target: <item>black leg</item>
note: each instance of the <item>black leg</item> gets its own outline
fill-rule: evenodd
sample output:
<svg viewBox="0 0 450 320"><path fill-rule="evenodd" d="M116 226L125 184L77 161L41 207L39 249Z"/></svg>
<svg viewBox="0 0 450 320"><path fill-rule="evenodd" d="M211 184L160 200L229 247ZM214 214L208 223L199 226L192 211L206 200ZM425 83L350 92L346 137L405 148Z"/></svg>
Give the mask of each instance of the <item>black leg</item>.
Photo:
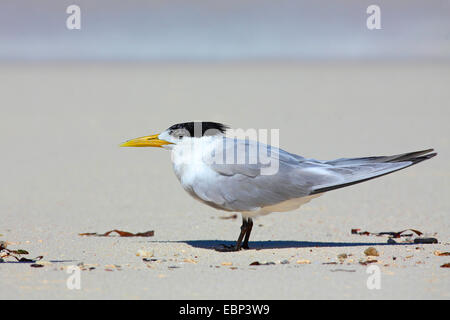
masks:
<svg viewBox="0 0 450 320"><path fill-rule="evenodd" d="M248 248L248 240L253 223L251 219L247 219L243 218L243 221L241 227L241 231L235 246L226 246L223 248L216 248L217 251L225 252L238 251L242 248ZM244 238L245 235L244 246L242 246L242 242Z"/></svg>
<svg viewBox="0 0 450 320"><path fill-rule="evenodd" d="M243 218L243 221L241 227L241 231L239 236L236 242L235 248L238 252L241 248L242 241L244 237L245 236L248 229L248 220L247 220Z"/></svg>
<svg viewBox="0 0 450 320"><path fill-rule="evenodd" d="M248 218L247 229L242 247L244 249L249 249L248 243L250 235L252 230L253 224L253 222L251 218Z"/></svg>

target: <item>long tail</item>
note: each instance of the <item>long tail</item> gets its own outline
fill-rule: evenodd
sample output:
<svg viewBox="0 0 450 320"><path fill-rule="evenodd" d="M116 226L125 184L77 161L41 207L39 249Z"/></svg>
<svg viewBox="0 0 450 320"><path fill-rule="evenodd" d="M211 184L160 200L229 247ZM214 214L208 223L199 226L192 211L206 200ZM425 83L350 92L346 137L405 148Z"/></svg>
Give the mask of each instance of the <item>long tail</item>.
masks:
<svg viewBox="0 0 450 320"><path fill-rule="evenodd" d="M390 156L383 156L359 158L345 158L324 162L327 164L333 166L329 169L342 177L341 181L327 185L321 185L313 187L311 194L317 194L344 187L370 180L394 172L398 171L433 157L437 155L432 148L426 150L413 152Z"/></svg>

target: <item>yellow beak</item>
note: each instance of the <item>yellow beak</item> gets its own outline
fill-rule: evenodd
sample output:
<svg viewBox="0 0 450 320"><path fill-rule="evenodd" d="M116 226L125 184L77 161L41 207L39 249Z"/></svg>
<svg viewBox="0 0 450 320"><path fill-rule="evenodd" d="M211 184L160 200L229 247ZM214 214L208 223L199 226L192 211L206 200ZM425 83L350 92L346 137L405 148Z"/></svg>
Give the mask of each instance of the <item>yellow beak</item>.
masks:
<svg viewBox="0 0 450 320"><path fill-rule="evenodd" d="M173 143L164 140L160 140L158 137L159 135L157 134L155 135L147 136L134 139L128 141L120 145L120 147L161 147L164 145L171 144Z"/></svg>

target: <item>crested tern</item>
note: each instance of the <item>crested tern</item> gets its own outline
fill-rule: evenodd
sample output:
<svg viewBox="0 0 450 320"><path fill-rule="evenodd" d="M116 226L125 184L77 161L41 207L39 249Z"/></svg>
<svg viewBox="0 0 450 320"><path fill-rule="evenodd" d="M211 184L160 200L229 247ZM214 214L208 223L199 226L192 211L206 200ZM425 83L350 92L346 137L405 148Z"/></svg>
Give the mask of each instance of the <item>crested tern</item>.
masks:
<svg viewBox="0 0 450 320"><path fill-rule="evenodd" d="M240 234L234 246L225 247L221 251L236 251L249 248L248 243L253 224L252 218L274 212L281 212L293 210L326 192L366 181L400 170L436 156L432 149L406 153L390 156L375 156L355 158L343 158L327 161L306 158L263 143L247 139L239 139L227 137L226 132L229 127L218 122L188 122L173 125L159 134L132 139L122 144L123 147L161 147L171 151L173 169L183 188L194 198L214 208L231 212L240 212L242 216L242 224ZM263 173L269 163L263 159L277 162L277 170L268 174ZM237 161L235 154L244 153L243 161ZM257 157L252 162L248 154L257 153Z"/></svg>

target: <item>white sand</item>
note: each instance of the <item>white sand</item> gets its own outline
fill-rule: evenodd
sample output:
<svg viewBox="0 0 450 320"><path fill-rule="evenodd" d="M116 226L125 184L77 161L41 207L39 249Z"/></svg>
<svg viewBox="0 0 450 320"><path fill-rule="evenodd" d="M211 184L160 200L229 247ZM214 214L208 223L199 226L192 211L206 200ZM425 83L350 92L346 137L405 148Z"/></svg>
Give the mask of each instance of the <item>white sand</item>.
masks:
<svg viewBox="0 0 450 320"><path fill-rule="evenodd" d="M0 263L0 298L222 298L226 299L373 298L450 298L450 269L439 268L450 258L434 256L434 250L450 251L450 199L450 125L450 65L442 64L326 64L120 65L0 66L0 143L2 150L0 161L0 239L16 243L10 247L28 250L31 257L41 255L53 264L35 270L28 264ZM188 120L217 120L239 128L280 128L281 147L291 152L321 159L344 157L392 154L434 147L439 153L438 157L403 171L363 184L331 192L294 212L269 215L257 220L252 236L254 250L222 254L211 249L216 244L233 242L239 233L240 220L222 220L223 213L198 203L184 192L172 172L169 154L163 150L117 147L126 139L158 132L175 123ZM351 228L373 231L399 231L411 226L439 239L438 245L386 246L386 238L350 235ZM375 246L380 253L381 290L368 290L366 267L357 263L368 246ZM77 236L81 232L104 232L115 228L133 232L155 230L154 238L98 238ZM96 270L81 272L81 291L66 288L67 273L62 268L80 263L96 264ZM145 263L135 254L140 249L153 251L157 262ZM339 253L353 254L345 264L323 265L336 260ZM272 261L276 265L248 266L252 261ZM310 259L311 264L299 265L296 260ZM105 265L121 265L121 271ZM183 261L191 258L198 263Z"/></svg>

